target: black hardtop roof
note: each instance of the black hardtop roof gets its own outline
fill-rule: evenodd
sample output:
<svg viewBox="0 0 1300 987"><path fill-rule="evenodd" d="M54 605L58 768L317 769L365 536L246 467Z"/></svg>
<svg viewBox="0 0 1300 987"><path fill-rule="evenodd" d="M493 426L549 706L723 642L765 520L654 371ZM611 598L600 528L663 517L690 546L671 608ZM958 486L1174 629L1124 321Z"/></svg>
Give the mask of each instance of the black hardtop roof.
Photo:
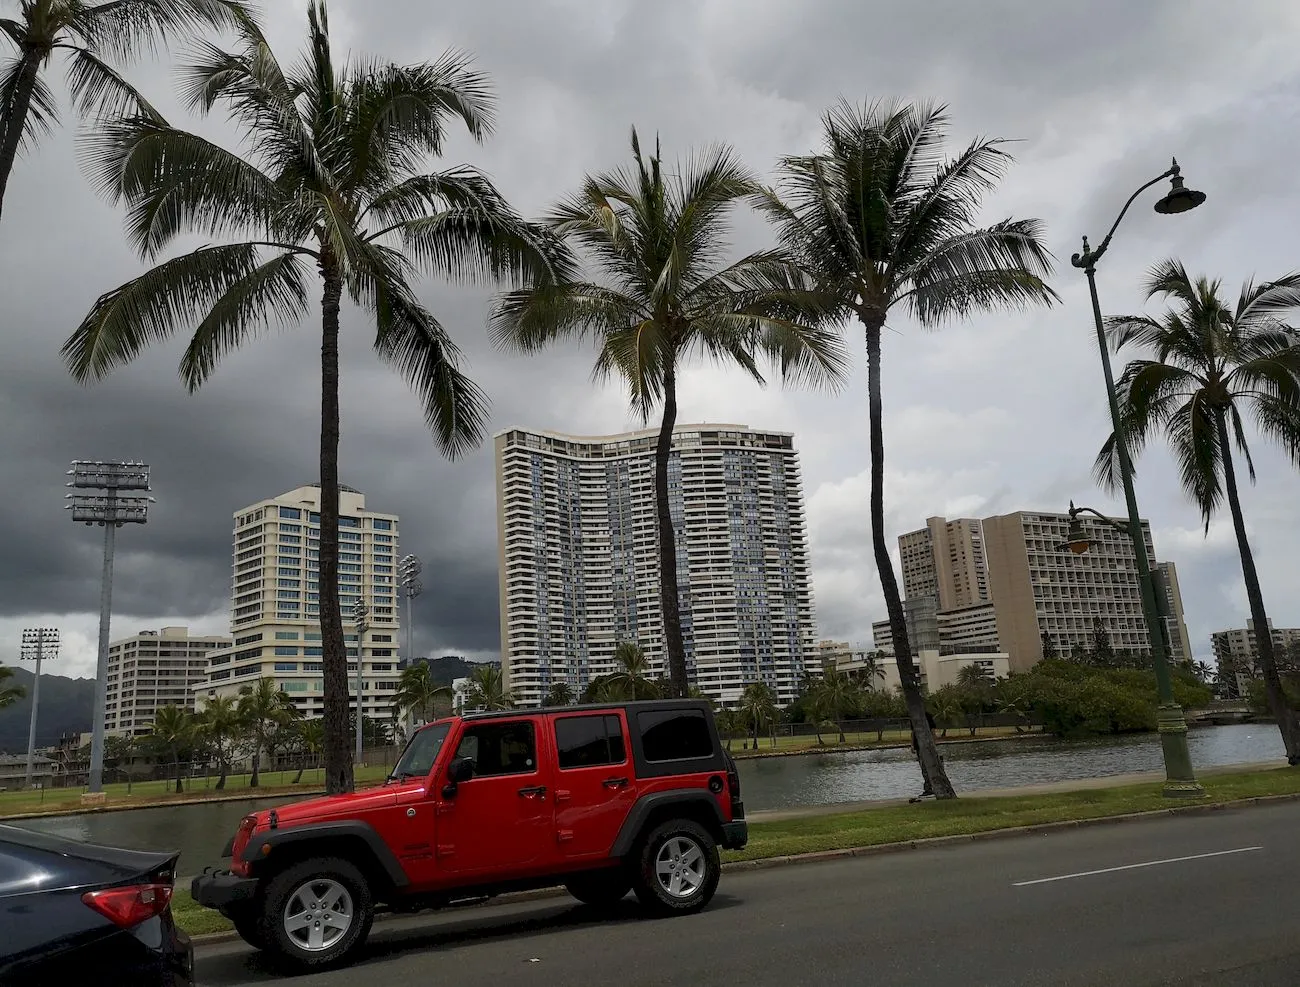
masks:
<svg viewBox="0 0 1300 987"><path fill-rule="evenodd" d="M574 705L531 708L484 712L474 712L463 714L462 719L468 721L538 715L563 715L579 713L590 713L623 709L629 712L659 709L700 709L711 713L711 707L706 699L686 699L667 699L628 701L619 701Z"/></svg>

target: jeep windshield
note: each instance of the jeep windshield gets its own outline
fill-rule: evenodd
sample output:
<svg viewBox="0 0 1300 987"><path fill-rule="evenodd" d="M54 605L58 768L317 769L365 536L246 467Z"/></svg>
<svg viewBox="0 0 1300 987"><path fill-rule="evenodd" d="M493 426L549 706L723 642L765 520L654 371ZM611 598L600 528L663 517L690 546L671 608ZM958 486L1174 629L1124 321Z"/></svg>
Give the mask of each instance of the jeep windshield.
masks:
<svg viewBox="0 0 1300 987"><path fill-rule="evenodd" d="M425 778L431 772L433 765L450 729L450 723L445 722L432 725L421 729L412 736L391 774L388 780L401 782L416 777Z"/></svg>

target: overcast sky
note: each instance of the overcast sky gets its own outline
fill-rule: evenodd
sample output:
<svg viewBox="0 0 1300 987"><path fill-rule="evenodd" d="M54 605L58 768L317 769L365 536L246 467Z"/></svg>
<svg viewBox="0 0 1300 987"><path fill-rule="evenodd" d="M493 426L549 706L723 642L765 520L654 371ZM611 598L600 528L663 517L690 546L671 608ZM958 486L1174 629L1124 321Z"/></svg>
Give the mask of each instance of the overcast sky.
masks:
<svg viewBox="0 0 1300 987"><path fill-rule="evenodd" d="M1089 478L1093 455L1109 429L1084 280L1068 263L1084 232L1098 242L1129 192L1179 158L1189 185L1209 193L1205 207L1181 217L1156 216L1153 189L1130 215L1098 273L1106 313L1138 311L1144 270L1167 255L1224 280L1232 299L1245 277L1273 278L1300 266L1296 236L1300 79L1294 47L1300 7L1291 0L1100 0L1086 5L1022 0L927 0L906 4L876 0L490 0L432 5L422 0L332 0L334 49L400 61L434 60L449 45L471 50L499 93L498 133L481 148L457 139L444 161L483 167L519 209L532 216L591 172L624 163L630 126L661 135L667 158L720 139L766 176L779 155L813 148L822 110L838 97L936 99L949 103L956 146L979 134L1017 139L1017 163L988 207L988 218L1035 216L1045 221L1063 303L1049 312L979 318L928 334L897 314L884 343L889 541L933 515L984 516L1022 509L1063 511L1069 500L1116 511ZM69 126L17 165L0 227L0 492L0 661L14 663L22 627L54 624L64 632L63 674L93 674L102 531L72 524L63 509L64 471L72 458L140 458L152 464L157 505L148 526L120 531L112 637L173 623L222 632L228 624L231 513L317 477L319 317L294 332L269 334L223 364L198 396L186 395L176 375L180 337L92 388L70 382L57 351L96 297L143 269L122 238L121 216L87 187ZM424 652L494 657L499 645L492 444L452 464L440 459L405 384L375 361L363 317L344 311L341 480L365 491L370 508L401 513L402 549L424 558L426 593L417 600L417 643ZM681 382L681 421L718 421L794 431L803 462L820 636L863 641L884 612L869 545L865 376L859 335L852 333L855 381L838 397L760 388L735 374L694 367ZM620 392L590 386L591 352L571 347L528 358L494 352L484 337L488 294L425 282L420 292L465 349L472 372L493 398L492 430L518 425L594 435L637 427ZM1140 463L1139 503L1153 524L1157 556L1177 561L1195 653L1208 656L1210 631L1244 624L1247 609L1230 524L1213 524L1207 537L1180 491L1165 447L1153 444ZM1269 612L1277 626L1300 626L1300 476L1259 440L1258 485L1243 496ZM296 59L305 31L305 0L275 0L267 29L284 62ZM177 119L168 63L142 63L129 75ZM737 247L761 247L766 231L751 216L738 216ZM228 143L233 135L218 118L199 126Z"/></svg>

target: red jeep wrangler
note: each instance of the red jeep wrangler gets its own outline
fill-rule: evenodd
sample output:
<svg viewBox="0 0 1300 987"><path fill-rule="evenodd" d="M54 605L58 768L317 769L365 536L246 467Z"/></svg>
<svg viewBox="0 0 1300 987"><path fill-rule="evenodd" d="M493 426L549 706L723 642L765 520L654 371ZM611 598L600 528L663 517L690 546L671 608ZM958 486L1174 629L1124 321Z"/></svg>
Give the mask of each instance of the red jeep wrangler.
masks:
<svg viewBox="0 0 1300 987"><path fill-rule="evenodd" d="M247 815L222 855L233 857L230 871L208 869L191 883L194 900L229 917L244 941L300 968L342 963L365 942L377 906L404 912L478 901L506 892L562 885L584 904L611 905L631 891L655 913L694 913L709 904L720 878L719 848L742 849L748 836L736 765L721 743L708 705L699 700L671 700L469 715L428 724L413 735L385 785L347 795L319 798Z"/></svg>

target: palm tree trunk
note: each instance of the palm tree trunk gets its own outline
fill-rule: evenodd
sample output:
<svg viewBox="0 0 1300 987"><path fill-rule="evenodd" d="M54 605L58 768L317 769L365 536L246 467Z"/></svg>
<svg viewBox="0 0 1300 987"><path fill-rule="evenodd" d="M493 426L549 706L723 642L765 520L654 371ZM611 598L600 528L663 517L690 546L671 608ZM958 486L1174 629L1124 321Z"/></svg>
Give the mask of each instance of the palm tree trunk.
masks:
<svg viewBox="0 0 1300 987"><path fill-rule="evenodd" d="M1277 666L1270 627L1268 622L1257 572L1245 527L1232 458L1225 410L1216 411L1218 437L1223 456L1223 469L1228 500L1237 540L1261 672L1270 709L1277 721L1282 737L1289 766L1300 765L1300 728L1295 711L1289 706Z"/></svg>
<svg viewBox="0 0 1300 987"><path fill-rule="evenodd" d="M175 782L175 792L182 795L184 791L180 766L179 753L176 753L174 760L174 765L176 773Z"/></svg>
<svg viewBox="0 0 1300 987"><path fill-rule="evenodd" d="M224 756L219 758L219 777L215 785L215 790L224 790L226 785L228 770L228 765Z"/></svg>
<svg viewBox="0 0 1300 987"><path fill-rule="evenodd" d="M668 484L668 472L673 432L677 415L674 368L670 365L665 371L663 416L655 450L655 490L659 548L661 605L666 650L673 698L686 698L688 691L688 679L683 640L681 631L675 531L672 523Z"/></svg>
<svg viewBox="0 0 1300 987"><path fill-rule="evenodd" d="M340 307L343 285L341 272L331 250L327 247L322 250L320 268L324 283L322 307L320 483L321 491L318 580L323 665L325 790L329 795L350 792L354 789L352 753L349 741L349 697L346 648L338 592L338 526L339 516L338 451L340 432L339 401L339 351ZM358 716L361 699L358 695Z"/></svg>
<svg viewBox="0 0 1300 987"><path fill-rule="evenodd" d="M947 776L925 714L925 707L916 666L912 657L903 605L885 537L883 496L884 478L883 407L881 361L881 335L884 323L884 312L869 319L864 317L868 358L868 385L871 467L870 510L874 556L885 601L902 689L916 742L917 759L929 789L940 799L955 798L956 794Z"/></svg>
<svg viewBox="0 0 1300 987"><path fill-rule="evenodd" d="M260 751L253 754L252 763L252 771L249 783L249 788L255 788L260 786Z"/></svg>
<svg viewBox="0 0 1300 987"><path fill-rule="evenodd" d="M41 52L26 47L23 51L12 103L4 108L4 128L0 136L0 213L2 213L5 193L22 139L33 93L37 80L41 58Z"/></svg>

